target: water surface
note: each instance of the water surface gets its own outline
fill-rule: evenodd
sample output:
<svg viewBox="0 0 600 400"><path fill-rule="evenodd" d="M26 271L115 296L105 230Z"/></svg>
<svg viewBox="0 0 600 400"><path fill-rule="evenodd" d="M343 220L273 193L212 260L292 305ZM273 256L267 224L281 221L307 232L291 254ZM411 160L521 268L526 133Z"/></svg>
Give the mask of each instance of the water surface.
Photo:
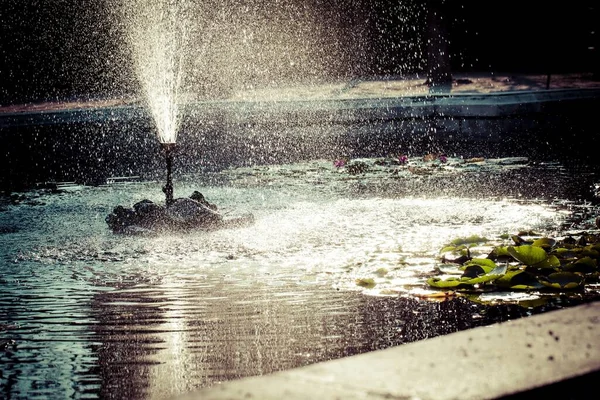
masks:
<svg viewBox="0 0 600 400"><path fill-rule="evenodd" d="M218 231L120 236L110 232L103 218L118 204L129 206L144 198L162 203L161 182L116 183L97 187L67 186L58 195L36 190L0 204L0 394L9 399L55 398L166 398L228 380L293 368L566 306L583 301L580 296L564 296L540 306L525 307L511 303L489 307L458 298L436 303L410 295L436 267L438 250L452 238L474 234L492 237L529 228L550 234L591 227L597 207L593 191L596 175L575 173L555 164L533 166L525 160L491 161L473 167L454 160L428 174L372 164L368 173L353 175L332 166L331 162L318 160L299 164L240 168L217 173L183 176L176 179L176 196L187 196L198 189L227 216L250 212L257 218L252 226ZM369 290L355 285L358 278L374 278L376 287Z"/></svg>

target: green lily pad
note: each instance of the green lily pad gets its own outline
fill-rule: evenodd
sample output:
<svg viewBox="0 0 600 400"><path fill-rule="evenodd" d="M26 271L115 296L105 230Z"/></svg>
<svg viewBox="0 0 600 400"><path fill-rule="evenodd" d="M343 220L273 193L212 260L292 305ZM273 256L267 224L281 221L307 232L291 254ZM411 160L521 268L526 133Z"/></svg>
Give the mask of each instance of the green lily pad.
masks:
<svg viewBox="0 0 600 400"><path fill-rule="evenodd" d="M544 237L544 238L537 239L533 241L532 245L535 246L543 248L547 250L548 250L555 246L556 242L556 240L551 238Z"/></svg>
<svg viewBox="0 0 600 400"><path fill-rule="evenodd" d="M459 265L451 269L448 264L444 264L444 270L438 269L447 276L430 278L426 281L431 287L439 289L453 289L457 292L475 294L497 292L501 298L512 291L517 294L515 300L519 305L527 297L525 291L532 293L546 292L550 289L562 294L566 291L581 289L586 283L595 287L600 280L600 235L590 234L584 232L575 237L570 236L562 239L554 239L531 232L521 232L503 239L511 238L515 244L511 246L496 246L487 256L483 255L474 256L471 252L473 243L480 243L476 237L457 239L443 249L442 261ZM459 273L460 270L464 271L460 277L450 275ZM451 255L456 257L452 260L448 259Z"/></svg>
<svg viewBox="0 0 600 400"><path fill-rule="evenodd" d="M539 263L532 265L532 267L539 268L558 268L562 265L561 264L560 260L554 255L549 255L548 258L547 258Z"/></svg>
<svg viewBox="0 0 600 400"><path fill-rule="evenodd" d="M376 282L371 278L359 278L355 280L356 285L361 287L368 288L372 288L376 286Z"/></svg>
<svg viewBox="0 0 600 400"><path fill-rule="evenodd" d="M470 265L463 266L464 270L463 274L462 274L461 278L469 278L469 279L478 277L479 276L484 275L486 274L486 270L481 266L476 264L468 264Z"/></svg>
<svg viewBox="0 0 600 400"><path fill-rule="evenodd" d="M483 283L491 282L506 274L507 266L498 266L488 273L485 273L482 267L477 265L472 265L467 268L466 275L464 274L459 278L455 277L451 277L444 280L437 277L428 278L427 282L430 286L438 288L446 288L455 287L453 288L467 287ZM481 272L478 276L477 274Z"/></svg>
<svg viewBox="0 0 600 400"><path fill-rule="evenodd" d="M518 236L542 236L538 233L534 231L530 230L528 231L522 231L518 232Z"/></svg>
<svg viewBox="0 0 600 400"><path fill-rule="evenodd" d="M438 273L449 275L462 275L463 271L459 268L462 268L456 264L452 263L445 263L443 264L437 265L435 268Z"/></svg>
<svg viewBox="0 0 600 400"><path fill-rule="evenodd" d="M469 279L466 283L471 285L490 282L494 281L498 279L504 275L506 271L506 266L501 266L487 274L481 275L475 278Z"/></svg>
<svg viewBox="0 0 600 400"><path fill-rule="evenodd" d="M506 249L515 259L523 263L523 264L531 266L540 263L548 258L548 255L544 249L540 247L529 245L522 245L520 246L510 246Z"/></svg>
<svg viewBox="0 0 600 400"><path fill-rule="evenodd" d="M446 246L440 250L440 254L447 253L451 253L458 256L467 255L468 255L469 251L468 247L465 245L460 245L456 246L456 245L451 244Z"/></svg>
<svg viewBox="0 0 600 400"><path fill-rule="evenodd" d="M485 272L483 273L488 273L497 267L495 262L493 260L485 258L473 258L465 263L464 265L465 269L470 266L474 265L475 266L479 266Z"/></svg>
<svg viewBox="0 0 600 400"><path fill-rule="evenodd" d="M506 246L497 246L492 249L492 250L488 256L489 259L497 261L500 260L512 260L513 258L508 251L508 247Z"/></svg>
<svg viewBox="0 0 600 400"><path fill-rule="evenodd" d="M472 236L461 238L454 239L450 244L457 246L467 244L471 244L487 242L488 240L487 238L476 235L472 235Z"/></svg>
<svg viewBox="0 0 600 400"><path fill-rule="evenodd" d="M521 236L517 235L512 235L511 238L516 245L519 246L529 244L530 244L533 242L524 240Z"/></svg>
<svg viewBox="0 0 600 400"><path fill-rule="evenodd" d="M556 289L565 289L570 290L579 288L583 285L584 279L583 277L577 274L569 272L558 272L550 274L546 277L542 276L538 277L539 280L544 286Z"/></svg>
<svg viewBox="0 0 600 400"><path fill-rule="evenodd" d="M574 258L576 257L578 253L577 249L568 248L562 247L553 250L552 253L556 255L562 259L569 259Z"/></svg>
<svg viewBox="0 0 600 400"><path fill-rule="evenodd" d="M513 270L508 272L498 279L494 282L499 286L506 288L509 288L513 290L532 290L544 288L544 286L537 280L535 276L525 271L521 270Z"/></svg>
<svg viewBox="0 0 600 400"><path fill-rule="evenodd" d="M452 252L453 253L457 251L457 247L453 245L448 245L450 246L446 246L440 250L440 254L448 253Z"/></svg>
<svg viewBox="0 0 600 400"><path fill-rule="evenodd" d="M593 259L589 257L584 257L569 264L565 265L564 269L568 272L573 272L573 273L577 272L582 273L594 273L597 269L597 260Z"/></svg>
<svg viewBox="0 0 600 400"><path fill-rule="evenodd" d="M600 258L600 252L592 247L593 246L585 246L587 247L583 248L580 254L582 256L586 257L590 257L596 259Z"/></svg>
<svg viewBox="0 0 600 400"><path fill-rule="evenodd" d="M427 284L433 287L438 288L456 288L464 284L464 281L459 278L455 277L451 277L446 279L445 280L437 277L432 277L427 280Z"/></svg>

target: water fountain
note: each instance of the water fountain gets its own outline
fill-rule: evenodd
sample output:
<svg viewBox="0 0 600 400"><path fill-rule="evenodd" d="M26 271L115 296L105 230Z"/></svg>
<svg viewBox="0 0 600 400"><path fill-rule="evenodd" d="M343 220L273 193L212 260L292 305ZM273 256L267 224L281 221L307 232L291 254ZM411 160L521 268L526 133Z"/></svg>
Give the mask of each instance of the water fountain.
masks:
<svg viewBox="0 0 600 400"><path fill-rule="evenodd" d="M185 56L191 51L188 44L192 18L194 14L190 2L175 2L159 0L127 0L122 3L122 18L124 22L126 42L130 50L136 78L139 84L144 105L151 115L166 162L166 183L162 189L165 195L165 209L148 200L144 200L135 204L132 209L118 206L105 218L109 226L115 232L137 233L151 229L214 229L218 227L238 226L253 222L252 214L226 220L216 211L216 206L207 202L202 194L196 191L188 198L175 199L173 183L173 160L177 142L177 138L182 122L182 109L184 101L183 88L190 62Z"/></svg>
<svg viewBox="0 0 600 400"><path fill-rule="evenodd" d="M186 66L187 43L190 20L188 2L175 2L148 0L130 0L122 2L122 16L126 30L126 41L133 59L134 70L142 93L142 97L156 126L158 139L165 153L167 172L166 184L163 189L165 193L167 206L173 204L172 161L181 122L182 87L186 78Z"/></svg>
<svg viewBox="0 0 600 400"><path fill-rule="evenodd" d="M342 119L315 120L313 111L322 99L293 102L268 73L319 77L330 60L336 70L344 59L331 43L318 42L323 33L329 14L318 9L281 1L291 9L264 9L259 1L244 2L245 9L227 8L237 2L132 0L123 2L128 44L152 126L166 162L166 185L150 180L117 182L98 186L59 185L57 192L31 191L0 205L0 398L169 398L232 379L270 373L410 342L580 303L593 292L539 293L479 293L433 298L425 279L449 267L440 261L439 249L459 235L495 238L530 228L549 235L588 229L599 199L587 192L598 175L581 175L555 162L535 163L523 157L467 158L448 152L447 157L388 146L390 156L368 148L369 141L404 133L407 125L386 119L352 119L352 109ZM190 192L192 201L203 204L214 225L233 229L201 229L186 224L188 213L178 216L173 184L173 164L190 145L190 126L211 128L225 138L249 144L243 155L253 155L253 145L262 141L275 148L286 139L296 147L319 147L326 135L358 141L364 159L349 157L345 146L327 148L329 158L289 160L274 164L247 162L207 173L201 169L177 181L177 192ZM244 119L246 110L266 102L307 117L295 125L288 121L271 126ZM136 204L134 210L120 210L142 228L139 235L113 235L102 218L115 204ZM156 218L141 221L133 214L141 210L146 214L171 212L179 227L155 227ZM204 121L204 105L224 104L233 122ZM254 224L228 224L220 218L230 209L255 212ZM154 199L162 186L166 207L139 199ZM185 125L183 114L192 108L199 123ZM196 191L200 184L205 195L219 204L220 214ZM347 86L332 83L333 91L344 94ZM188 25L190 20L215 22L207 26ZM203 101L194 102L182 88L190 90ZM232 144L230 140L215 140L220 148ZM243 88L244 102L231 87ZM182 55L202 54L195 59L185 59ZM189 44L195 51L183 51Z"/></svg>

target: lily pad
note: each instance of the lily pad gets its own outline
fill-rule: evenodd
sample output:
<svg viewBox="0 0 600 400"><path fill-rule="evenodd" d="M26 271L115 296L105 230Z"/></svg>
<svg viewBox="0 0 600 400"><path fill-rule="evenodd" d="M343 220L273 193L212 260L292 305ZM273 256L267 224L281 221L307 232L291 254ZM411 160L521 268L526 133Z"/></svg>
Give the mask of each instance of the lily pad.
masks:
<svg viewBox="0 0 600 400"><path fill-rule="evenodd" d="M508 252L508 247L506 246L495 246L488 256L489 259L494 260L511 260L513 259L512 255Z"/></svg>
<svg viewBox="0 0 600 400"><path fill-rule="evenodd" d="M467 284L478 284L482 283L491 282L503 276L507 272L507 268L506 264L501 266L497 266L492 270L485 274L469 280Z"/></svg>
<svg viewBox="0 0 600 400"><path fill-rule="evenodd" d="M566 289L570 290L580 288L584 282L584 278L580 275L574 273L568 272L557 272L551 274L546 277L542 276L538 278L539 280L544 286L556 289Z"/></svg>
<svg viewBox="0 0 600 400"><path fill-rule="evenodd" d="M451 243L453 245L458 246L464 244L470 244L483 243L488 241L488 239L487 238L476 235L472 235L472 236L454 239Z"/></svg>
<svg viewBox="0 0 600 400"><path fill-rule="evenodd" d="M515 259L521 262L526 265L531 266L540 263L544 261L548 258L548 255L544 249L540 247L529 245L523 245L519 246L509 246L507 250Z"/></svg>
<svg viewBox="0 0 600 400"><path fill-rule="evenodd" d="M539 268L557 268L561 266L561 263L559 259L554 255L549 255L547 259L539 263L532 265L532 267Z"/></svg>
<svg viewBox="0 0 600 400"><path fill-rule="evenodd" d="M491 271L495 268L497 267L495 262L493 260L485 258L473 258L465 263L464 265L465 269L473 265L478 266L485 272L483 273L487 273Z"/></svg>
<svg viewBox="0 0 600 400"><path fill-rule="evenodd" d="M509 271L504 275L498 279L494 282L499 286L512 289L513 290L532 290L541 289L545 286L541 284L535 276L525 271L521 270L512 270L514 271Z"/></svg>
<svg viewBox="0 0 600 400"><path fill-rule="evenodd" d="M574 262L566 265L565 265L564 269L568 272L573 272L573 273L577 272L582 273L594 273L597 269L597 260L593 259L589 257L584 257Z"/></svg>
<svg viewBox="0 0 600 400"><path fill-rule="evenodd" d="M469 279L478 277L479 276L484 275L486 274L486 270L481 266L476 264L468 264L468 265L462 267L460 267L464 269L464 271L461 277L464 278L469 278Z"/></svg>
<svg viewBox="0 0 600 400"><path fill-rule="evenodd" d="M442 279L438 277L433 277L428 279L427 282L430 286L438 288L451 288L449 287L460 288L469 287L475 285L494 281L506 273L506 266L497 267L488 273L484 273L483 268L477 265L472 265L467 270L460 278L452 277L446 279ZM479 272L483 272L481 274L477 275Z"/></svg>
<svg viewBox="0 0 600 400"><path fill-rule="evenodd" d="M432 277L427 280L427 282L430 286L438 288L457 288L461 286L469 286L465 285L464 281L457 277L451 277L446 279L442 279L438 277Z"/></svg>
<svg viewBox="0 0 600 400"><path fill-rule="evenodd" d="M376 282L371 278L359 278L355 280L356 285L361 287L368 288L372 288L376 286Z"/></svg>
<svg viewBox="0 0 600 400"><path fill-rule="evenodd" d="M532 245L535 246L543 248L546 250L550 249L556 245L556 240L551 238L545 237L543 238L537 239L533 241Z"/></svg>
<svg viewBox="0 0 600 400"><path fill-rule="evenodd" d="M587 247L583 248L581 252L581 256L588 257L590 257L596 259L600 258L600 252L592 247L593 246L585 246Z"/></svg>

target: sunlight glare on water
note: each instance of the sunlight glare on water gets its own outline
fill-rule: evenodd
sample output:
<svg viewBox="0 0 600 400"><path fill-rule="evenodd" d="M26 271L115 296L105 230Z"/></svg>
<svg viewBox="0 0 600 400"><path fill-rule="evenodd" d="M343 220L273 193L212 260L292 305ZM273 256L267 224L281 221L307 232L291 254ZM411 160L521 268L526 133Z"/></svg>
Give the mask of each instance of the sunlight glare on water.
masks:
<svg viewBox="0 0 600 400"><path fill-rule="evenodd" d="M165 269L164 274L176 273L187 275L221 272L255 280L276 281L280 276L298 280L311 279L326 280L330 285L353 286L352 276L371 276L378 268L385 268L397 274L405 273L399 267L409 259L419 260L421 272L427 272L436 264L440 248L458 235L464 236L477 235L495 238L504 233L513 233L524 227L543 227L557 224L561 217L544 205L521 204L507 200L490 200L450 198L403 198L397 199L374 198L370 199L340 199L330 202L292 202L285 208L258 213L256 224L249 227L183 236L175 235L148 239L146 261L149 268ZM380 289L388 287L391 282L379 284Z"/></svg>
<svg viewBox="0 0 600 400"><path fill-rule="evenodd" d="M103 218L118 204L129 206L145 198L163 202L159 182L143 182L71 189L67 192L36 197L32 193L30 204L9 205L0 213L1 309L6 317L0 321L0 333L9 340L0 357L6 375L17 383L0 387L3 393L27 393L32 398L47 398L48 393L60 393L68 397L79 397L84 392L101 399L117 392L128 398L164 398L231 379L267 373L388 346L392 330L396 343L457 330L455 319L441 325L415 319L399 331L388 321L379 296L362 296L358 293L392 296L396 314L411 319L410 309L402 305L413 300L397 295L425 285L425 278L439 262L439 249L453 238L476 235L492 238L526 229L549 232L569 217L548 202L487 197L432 196L353 191L357 182L340 173L308 166L292 168L308 173L267 180L268 185L254 183L262 180L233 180L241 185L198 187L196 178L178 184L178 193L186 194L198 189L227 216L252 212L256 223L245 227L212 231L170 232L132 236L112 234ZM356 278L373 278L378 285L369 289L356 285ZM316 170L328 176L328 185L314 186ZM427 305L428 318L444 318L448 314L437 312L435 306ZM376 175L371 182L380 183L389 175ZM468 321L473 307L464 305ZM366 177L361 188L371 188Z"/></svg>

